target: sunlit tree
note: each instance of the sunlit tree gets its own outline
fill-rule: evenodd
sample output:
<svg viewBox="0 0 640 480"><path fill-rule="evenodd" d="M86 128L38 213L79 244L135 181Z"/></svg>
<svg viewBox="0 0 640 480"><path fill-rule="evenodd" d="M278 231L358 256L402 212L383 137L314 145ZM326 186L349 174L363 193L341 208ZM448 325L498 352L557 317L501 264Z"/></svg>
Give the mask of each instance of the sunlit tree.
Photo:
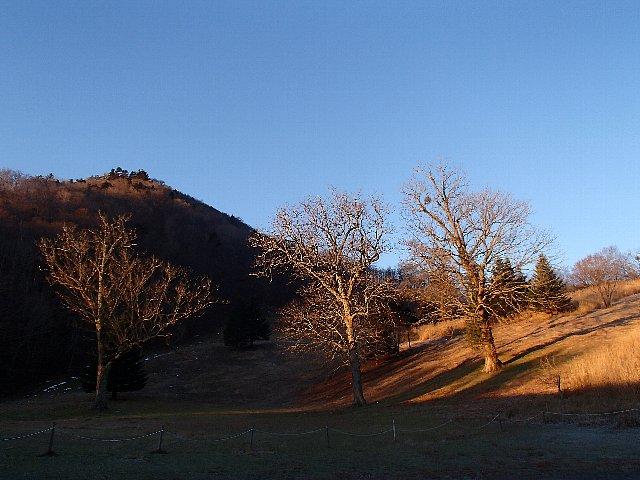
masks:
<svg viewBox="0 0 640 480"><path fill-rule="evenodd" d="M447 285L453 285L460 294L450 297L467 319L468 327L474 331L484 355L484 370L491 373L501 367L493 335L492 324L498 314L494 309L496 299L507 301L514 298L514 288L492 280L492 272L499 259L509 258L514 269L525 269L549 243L548 237L537 230L529 222L530 207L527 203L513 199L510 195L487 189L476 191L470 189L464 173L444 165L416 169L413 179L405 187L405 204L412 235L407 243L414 259L428 274L432 280Z"/></svg>
<svg viewBox="0 0 640 480"><path fill-rule="evenodd" d="M256 262L256 271L262 275L270 275L277 270L287 270L306 286L301 293L301 298L283 311L284 330L292 344L300 347L317 344L325 346L324 351L343 354L351 368L354 403L361 406L366 403L361 380L361 347L370 330L368 326L372 312L387 293L386 284L371 272L372 267L389 248L386 239L389 229L386 218L387 210L379 200L333 191L328 198L313 197L293 207L281 209L276 215L269 231L255 234L250 241L260 252Z"/></svg>
<svg viewBox="0 0 640 480"><path fill-rule="evenodd" d="M167 335L170 327L187 318L201 314L212 302L211 281L205 278L192 281L185 270L153 257L139 256L134 249L135 232L126 225L128 216L120 216L112 220L100 213L98 227L91 229L81 230L71 225L65 225L59 235L51 239L44 238L39 242L48 270L48 278L65 305L96 332L97 362L95 407L100 411L107 408L106 398L108 374L112 363L126 353L154 338Z"/></svg>

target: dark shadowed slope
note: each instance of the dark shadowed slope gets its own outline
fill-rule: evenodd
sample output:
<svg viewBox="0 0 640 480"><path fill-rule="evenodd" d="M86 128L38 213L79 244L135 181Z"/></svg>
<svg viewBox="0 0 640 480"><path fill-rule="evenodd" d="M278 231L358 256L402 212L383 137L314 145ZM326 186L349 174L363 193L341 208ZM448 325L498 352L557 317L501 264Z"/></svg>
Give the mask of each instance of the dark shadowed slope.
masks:
<svg viewBox="0 0 640 480"><path fill-rule="evenodd" d="M177 337L214 331L221 325L223 317L234 302L250 293L270 305L279 305L289 294L283 282L269 283L249 276L254 254L246 241L253 229L239 219L221 212L156 180L150 179L145 172L129 172L118 170L105 175L76 180L62 181L51 177L31 177L8 171L0 172L0 346L0 393L10 393L16 386L31 385L40 378L76 366L92 344L73 324L71 316L62 308L44 279L40 257L36 244L38 238L56 234L64 223L72 223L82 227L94 226L98 210L113 216L125 213L131 214L131 225L138 233L139 249L188 268L197 274L209 276L219 288L218 295L222 302L209 310L203 318L191 321L175 332Z"/></svg>

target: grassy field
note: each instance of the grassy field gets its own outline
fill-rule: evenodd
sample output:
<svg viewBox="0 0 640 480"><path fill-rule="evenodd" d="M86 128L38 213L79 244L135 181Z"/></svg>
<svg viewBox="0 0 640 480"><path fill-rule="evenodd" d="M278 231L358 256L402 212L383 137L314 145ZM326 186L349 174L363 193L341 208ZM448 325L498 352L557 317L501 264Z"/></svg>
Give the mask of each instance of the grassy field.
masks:
<svg viewBox="0 0 640 480"><path fill-rule="evenodd" d="M549 378L546 360L551 360L561 378L561 388L566 395L565 402L580 410L588 412L604 408L617 409L638 406L640 397L640 377L633 365L637 365L639 356L635 339L640 337L640 294L635 294L621 299L609 308L585 312L580 310L568 314L555 316L534 314L496 325L494 335L499 355L505 366L499 374L489 376L482 374L482 358L468 344L462 331L455 323L423 327L409 349L405 343L399 356L367 365L363 377L367 395L370 400L415 403L429 402L437 399L513 399L517 407L530 400L557 394L557 387ZM303 401L310 406L345 405L349 403L349 374L345 373L314 384L303 393Z"/></svg>
<svg viewBox="0 0 640 480"><path fill-rule="evenodd" d="M107 415L92 415L88 400L73 396L66 401L54 400L46 413L32 405L13 403L3 407L2 436L46 428L53 419L57 420L57 432L54 443L55 456L39 456L47 449L48 433L0 445L0 475L4 478L132 479L291 478L343 479L508 478L635 478L640 468L640 445L637 429L621 427L615 422L589 424L544 422L542 417L525 422L519 417L496 419L490 404L473 405L439 402L414 406L372 405L364 408L309 412L289 410L239 411L217 409L198 404L171 404L146 400L132 400L115 403ZM163 443L166 454L150 453L157 447L158 435L126 442L103 442L74 438L78 436L107 439L130 437L157 430L162 424L166 430ZM214 440L251 429L255 429L252 449L248 433L224 442ZM288 436L263 433L295 433L320 429L307 435ZM369 437L345 435L341 431L365 435L385 431L383 435ZM394 443L391 427L395 419L397 438ZM330 426L328 447L325 426Z"/></svg>
<svg viewBox="0 0 640 480"><path fill-rule="evenodd" d="M0 438L42 430L57 422L53 456L40 456L47 448L48 432L21 440L0 442L0 478L95 479L105 478L144 479L278 478L313 479L421 479L638 478L640 463L640 411L607 416L583 414L640 407L637 339L640 333L640 294L622 298L609 309L579 310L568 315L524 317L496 327L497 347L506 367L496 375L483 375L481 358L469 348L456 324L424 329L409 350L405 347L397 357L365 366L365 393L372 404L359 410L348 406L350 395L348 374L327 375L316 363L285 357L271 344L246 352L230 351L215 341L203 340L177 350L148 356L149 386L141 392L125 395L100 416L91 411L91 396L81 393L71 379L33 397L0 403ZM162 426L166 428L163 444L166 454L153 454L159 435L123 442L102 442L98 439L120 439L157 431ZM254 428L252 447L249 432L223 442L215 440L245 432ZM562 393L557 392L556 377L561 377ZM578 415L542 415L543 411ZM395 421L396 442L390 430ZM329 446L325 428L329 427Z"/></svg>

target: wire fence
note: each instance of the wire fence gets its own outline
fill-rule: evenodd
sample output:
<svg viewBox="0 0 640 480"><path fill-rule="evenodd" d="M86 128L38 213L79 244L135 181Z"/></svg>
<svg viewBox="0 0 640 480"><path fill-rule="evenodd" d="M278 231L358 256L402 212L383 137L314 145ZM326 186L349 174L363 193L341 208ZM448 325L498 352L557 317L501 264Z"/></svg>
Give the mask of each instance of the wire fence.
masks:
<svg viewBox="0 0 640 480"><path fill-rule="evenodd" d="M224 436L188 437L167 429L163 426L158 429L128 437L108 438L80 435L70 428L58 426L54 422L50 427L35 431L0 438L0 447L11 448L11 444L23 440L40 436L44 437L43 446L46 441L46 451L41 455L57 455L54 446L62 448L70 441L77 440L85 442L113 443L123 443L154 438L157 442L153 453L168 453L165 449L165 434L174 440L187 444L212 444L221 443L245 437L249 448L253 450L258 436L275 437L304 437L322 433L327 448L331 448L332 441L336 436L365 438L389 436L389 441L396 442L401 434L409 435L436 431L455 426L464 432L451 431L439 437L453 439L479 432L494 424L498 424L502 428L504 423L521 424L528 423L532 425L537 418L546 423L552 417L607 417L640 411L640 407L627 409L605 412L593 412L579 413L542 411L525 418L511 418L505 415L505 412L481 417L489 420L477 426L470 426L467 418L465 422L454 416L443 422L434 426L425 428L406 428L397 426L395 418L391 418L391 425L378 431L370 432L353 432L325 425L307 431L297 432L270 431L251 427Z"/></svg>

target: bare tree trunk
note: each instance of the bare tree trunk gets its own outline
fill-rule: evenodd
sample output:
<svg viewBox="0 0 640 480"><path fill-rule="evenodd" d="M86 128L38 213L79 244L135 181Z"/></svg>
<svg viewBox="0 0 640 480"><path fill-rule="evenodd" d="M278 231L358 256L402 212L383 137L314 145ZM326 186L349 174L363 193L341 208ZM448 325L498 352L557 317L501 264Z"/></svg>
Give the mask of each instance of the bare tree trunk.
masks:
<svg viewBox="0 0 640 480"><path fill-rule="evenodd" d="M97 373L96 390L96 394L95 399L94 408L99 411L103 411L107 410L107 386L109 371L111 366L110 362L105 365L98 365Z"/></svg>
<svg viewBox="0 0 640 480"><path fill-rule="evenodd" d="M348 304L345 300L343 303L343 319L346 329L348 344L349 363L350 365L352 377L352 385L354 400L354 405L361 406L366 405L366 401L363 392L359 355L357 342L355 337L353 325L353 318Z"/></svg>
<svg viewBox="0 0 640 480"><path fill-rule="evenodd" d="M352 379L352 385L354 401L354 405L361 406L366 405L366 401L363 392L359 354L358 351L357 344L355 341L350 343L349 348L349 361L351 369Z"/></svg>
<svg viewBox="0 0 640 480"><path fill-rule="evenodd" d="M107 410L107 385L109 370L110 370L111 362L105 363L105 356L104 347L101 338L101 330L97 329L97 349L98 357L97 362L96 391L94 408L99 411L103 411Z"/></svg>
<svg viewBox="0 0 640 480"><path fill-rule="evenodd" d="M503 365L498 356L487 312L483 310L482 313L480 329L481 329L481 344L483 352L485 364L484 365L484 372L489 373L499 371Z"/></svg>

